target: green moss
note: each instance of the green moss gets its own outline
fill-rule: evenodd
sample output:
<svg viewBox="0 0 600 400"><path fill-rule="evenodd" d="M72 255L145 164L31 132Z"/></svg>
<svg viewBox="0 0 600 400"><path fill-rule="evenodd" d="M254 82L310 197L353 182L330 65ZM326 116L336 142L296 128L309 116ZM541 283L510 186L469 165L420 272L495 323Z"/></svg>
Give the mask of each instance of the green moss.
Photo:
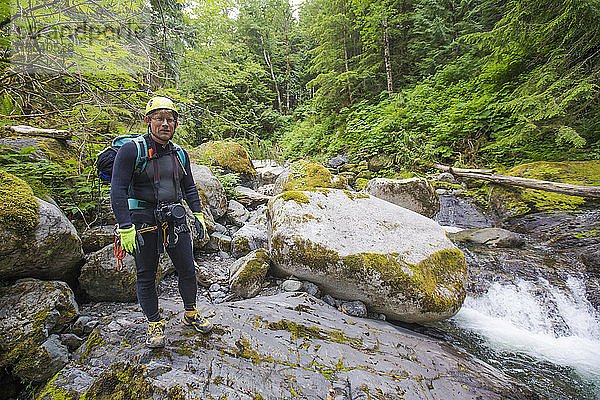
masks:
<svg viewBox="0 0 600 400"><path fill-rule="evenodd" d="M304 190L318 188L337 187L333 181L331 173L323 165L316 163L311 163L304 160L298 160L291 164L290 168L290 176L283 189L284 191L295 190ZM336 185L343 186L343 182Z"/></svg>
<svg viewBox="0 0 600 400"><path fill-rule="evenodd" d="M95 380L91 387L82 395L81 400L94 400L105 399L118 400L141 399L153 399L154 388L145 376L145 368L140 365L132 365L128 363L117 363L111 367L111 369L102 373L99 378Z"/></svg>
<svg viewBox="0 0 600 400"><path fill-rule="evenodd" d="M370 196L368 194L359 192L352 192L347 190L343 190L344 193L352 200L364 198L370 198Z"/></svg>
<svg viewBox="0 0 600 400"><path fill-rule="evenodd" d="M45 385L35 397L36 400L75 400L79 398L78 394L70 392L64 389L57 386L57 380L61 379L63 375L59 372Z"/></svg>
<svg viewBox="0 0 600 400"><path fill-rule="evenodd" d="M340 279L347 279L358 282L368 276L376 275L383 286L388 287L390 295L394 297L398 295L411 297L416 304L424 304L428 310L438 312L445 312L452 309L457 309L464 299L465 294L463 281L466 276L466 265L464 256L459 249L449 249L436 252L416 265L405 262L398 253L384 254L362 253L341 257L336 252L315 244L309 241L297 241L295 246L289 248L286 256L292 264L306 265L316 272L333 274ZM273 255L282 249L282 242L274 236L272 249ZM449 298L438 293L441 286L454 295Z"/></svg>
<svg viewBox="0 0 600 400"><path fill-rule="evenodd" d="M217 165L235 173L248 174L256 177L256 172L252 164L252 162L246 150L238 143L231 141L211 141L203 144L195 149L190 155L194 161L210 166Z"/></svg>
<svg viewBox="0 0 600 400"><path fill-rule="evenodd" d="M307 195L300 191L292 190L283 193L278 196L282 198L283 200L288 201L293 200L297 202L298 204L309 203L309 199Z"/></svg>
<svg viewBox="0 0 600 400"><path fill-rule="evenodd" d="M360 191L361 190L365 188L370 179L362 178L360 177L356 179L355 184L356 189Z"/></svg>
<svg viewBox="0 0 600 400"><path fill-rule="evenodd" d="M186 394L182 387L178 385L174 385L167 393L167 398L170 400L186 400Z"/></svg>
<svg viewBox="0 0 600 400"><path fill-rule="evenodd" d="M262 282L268 270L270 263L270 259L265 249L258 249L254 251L252 259L247 262L243 269L235 278L235 283L243 287L246 287L252 284Z"/></svg>
<svg viewBox="0 0 600 400"><path fill-rule="evenodd" d="M600 164L597 160L590 161L550 162L539 162L529 163L517 166L505 173L510 176L516 176L533 179L547 180L549 181L579 185L583 185L600 186ZM520 188L513 191L513 198L517 197L513 202L524 202L533 210L550 212L557 211L573 211L585 203L586 199L582 197L531 189L522 189Z"/></svg>
<svg viewBox="0 0 600 400"><path fill-rule="evenodd" d="M236 343L237 350L236 352L237 356L250 360L251 360L254 365L266 362L274 363L276 361L270 356L266 356L259 354L256 350L252 349L250 342L246 338L242 336Z"/></svg>
<svg viewBox="0 0 600 400"><path fill-rule="evenodd" d="M83 363L92 351L96 348L104 344L105 341L96 330L90 334L87 340L84 344L85 351L80 355L79 360L80 363Z"/></svg>
<svg viewBox="0 0 600 400"><path fill-rule="evenodd" d="M302 338L316 339L338 343L345 344L357 349L362 349L362 338L357 339L345 336L343 332L339 331L330 331L323 329L308 326L285 320L282 320L277 322L268 322L266 325L268 329L285 331L289 332L294 340Z"/></svg>
<svg viewBox="0 0 600 400"><path fill-rule="evenodd" d="M0 223L3 226L23 234L31 232L37 225L39 221L37 213L39 206L29 185L24 181L4 171L0 170Z"/></svg>
<svg viewBox="0 0 600 400"><path fill-rule="evenodd" d="M238 237L232 241L232 248L237 252L243 254L248 254L251 250L250 242L249 242L248 238L244 237Z"/></svg>

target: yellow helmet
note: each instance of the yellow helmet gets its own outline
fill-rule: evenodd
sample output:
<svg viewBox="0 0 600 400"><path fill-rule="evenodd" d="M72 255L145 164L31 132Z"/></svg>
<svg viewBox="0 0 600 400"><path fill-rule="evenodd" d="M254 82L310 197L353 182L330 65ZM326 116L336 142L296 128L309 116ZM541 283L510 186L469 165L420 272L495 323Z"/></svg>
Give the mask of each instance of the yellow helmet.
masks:
<svg viewBox="0 0 600 400"><path fill-rule="evenodd" d="M178 115L178 111L173 102L169 99L165 97L155 96L157 97L152 97L146 105L145 114L147 117L151 113L157 110L162 109L167 109L173 112L175 117L179 116Z"/></svg>

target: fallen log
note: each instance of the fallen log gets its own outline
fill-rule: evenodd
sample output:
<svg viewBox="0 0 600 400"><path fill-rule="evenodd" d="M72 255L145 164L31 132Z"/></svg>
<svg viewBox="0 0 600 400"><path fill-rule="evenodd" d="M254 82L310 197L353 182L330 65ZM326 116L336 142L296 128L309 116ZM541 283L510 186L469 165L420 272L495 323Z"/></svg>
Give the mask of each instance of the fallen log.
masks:
<svg viewBox="0 0 600 400"><path fill-rule="evenodd" d="M20 125L16 126L10 126L9 129L15 133L26 136L35 136L52 138L54 139L69 140L72 138L72 134L68 130L45 129L41 128L37 128L25 125Z"/></svg>
<svg viewBox="0 0 600 400"><path fill-rule="evenodd" d="M510 176L499 175L492 173L470 172L475 170L461 169L438 164L434 164L433 167L444 172L448 172L457 176L487 181L495 183L518 186L527 188L583 197L600 198L600 186L577 185L557 182ZM490 170L478 170L481 171L492 171Z"/></svg>

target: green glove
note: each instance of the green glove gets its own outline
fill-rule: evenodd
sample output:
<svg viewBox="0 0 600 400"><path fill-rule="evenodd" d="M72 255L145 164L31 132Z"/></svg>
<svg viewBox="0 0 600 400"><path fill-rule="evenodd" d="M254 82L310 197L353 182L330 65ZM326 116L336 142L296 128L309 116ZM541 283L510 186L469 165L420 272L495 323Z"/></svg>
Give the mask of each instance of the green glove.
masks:
<svg viewBox="0 0 600 400"><path fill-rule="evenodd" d="M121 247L126 251L132 255L136 248L136 237L137 231L136 233L135 225L133 225L129 228L123 229L119 228L118 231L120 236L121 242Z"/></svg>
<svg viewBox="0 0 600 400"><path fill-rule="evenodd" d="M206 236L206 226L204 218L203 213L193 213L193 214L195 218L195 226L201 240L203 240Z"/></svg>

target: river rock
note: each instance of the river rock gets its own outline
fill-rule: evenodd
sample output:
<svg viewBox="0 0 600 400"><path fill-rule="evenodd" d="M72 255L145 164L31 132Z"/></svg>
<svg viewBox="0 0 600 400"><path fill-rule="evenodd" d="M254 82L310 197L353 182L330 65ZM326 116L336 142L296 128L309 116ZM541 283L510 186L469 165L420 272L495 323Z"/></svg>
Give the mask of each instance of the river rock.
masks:
<svg viewBox="0 0 600 400"><path fill-rule="evenodd" d="M232 257L238 258L243 256L254 250L261 248L267 248L268 246L267 228L263 225L248 223L240 228L232 237Z"/></svg>
<svg viewBox="0 0 600 400"><path fill-rule="evenodd" d="M83 261L82 243L75 228L57 206L36 197L39 207L37 211L38 223L33 232L25 236L15 234L13 230L4 226L0 226L0 276L2 280L7 280L30 277L48 280L52 279L69 280Z"/></svg>
<svg viewBox="0 0 600 400"><path fill-rule="evenodd" d="M357 317L361 317L363 318L367 316L367 309L364 303L357 301L353 301L351 302L344 302L340 307L340 311L348 315L351 315Z"/></svg>
<svg viewBox="0 0 600 400"><path fill-rule="evenodd" d="M269 204L270 231L269 246L275 271L284 275L289 275L318 284L324 292L348 301L359 300L364 302L370 310L386 314L389 318L410 322L426 322L449 318L457 312L465 298L466 265L463 254L449 240L443 228L434 221L412 211L366 194L337 190L328 190L324 192L286 192L273 199Z"/></svg>
<svg viewBox="0 0 600 400"><path fill-rule="evenodd" d="M79 279L80 285L91 301L111 301L132 302L137 300L136 287L136 268L133 256L127 253L123 259L123 269L118 272L114 252L114 244L112 244L90 255L89 259L83 267ZM165 259L169 257L162 257L159 266L157 274L157 282L160 282L168 270L174 269L170 261Z"/></svg>
<svg viewBox="0 0 600 400"><path fill-rule="evenodd" d="M42 382L50 378L68 362L67 349L53 333L59 333L78 316L79 310L72 291L66 283L57 281L42 281L34 279L20 280L12 286L0 288L0 361L0 368L12 368L14 375L20 378L37 382Z"/></svg>
<svg viewBox="0 0 600 400"><path fill-rule="evenodd" d="M265 277L270 265L270 259L268 253L265 249L257 249L232 264L230 268L230 278L229 283L232 292L243 298L248 298L256 296L260 291Z"/></svg>
<svg viewBox="0 0 600 400"><path fill-rule="evenodd" d="M286 291L287 292L295 292L299 291L303 288L303 284L302 282L295 279L286 279L281 285L282 290Z"/></svg>
<svg viewBox="0 0 600 400"><path fill-rule="evenodd" d="M483 228L481 229L467 229L451 235L451 238L455 241L469 242L471 243L493 247L502 247L506 248L522 246L525 242L524 238L519 234L500 228Z"/></svg>
<svg viewBox="0 0 600 400"><path fill-rule="evenodd" d="M95 252L109 245L114 242L114 226L105 226L96 227L84 230L81 234L82 248L84 253L88 254L89 253Z"/></svg>
<svg viewBox="0 0 600 400"><path fill-rule="evenodd" d="M277 165L267 165L262 167L256 168L258 179L261 186L263 185L274 184L278 177L286 170L284 167Z"/></svg>
<svg viewBox="0 0 600 400"><path fill-rule="evenodd" d="M236 200L243 205L248 208L253 209L260 205L265 204L269 201L272 196L267 196L251 189L243 186L238 186L235 188L236 196Z"/></svg>
<svg viewBox="0 0 600 400"><path fill-rule="evenodd" d="M227 216L229 221L235 225L239 227L243 226L247 222L250 217L248 210L240 203L232 199L229 203L227 210Z"/></svg>
<svg viewBox="0 0 600 400"><path fill-rule="evenodd" d="M232 256L238 258L243 256L256 249L268 247L268 238L267 234L268 230L267 225L266 206L260 206L252 215L247 223L234 233L232 237Z"/></svg>
<svg viewBox="0 0 600 400"><path fill-rule="evenodd" d="M509 399L519 400L531 395L528 390L489 365L477 361L459 350L386 322L347 316L304 293L289 293L215 305L199 304L199 311L215 323L215 329L211 335L193 334L180 320L180 303L160 300L166 315L173 315L167 322L167 346L159 351L148 350L142 342L147 326L138 306L127 306L122 318L127 324L121 324L119 329L109 329L109 323L117 318L106 318L74 356L78 362L67 366L38 393L37 400L50 400L52 393L70 393L75 397L98 398L173 398L175 392L179 398L221 398L245 400L260 398L267 400L292 399L324 399L331 384L330 377L347 384L354 398L367 398L368 393L377 393L381 399Z"/></svg>
<svg viewBox="0 0 600 400"><path fill-rule="evenodd" d="M363 190L367 193L379 198L408 209L431 218L439 212L440 208L440 201L437 194L429 182L423 178L411 178L399 180L398 179L376 178L369 181Z"/></svg>
<svg viewBox="0 0 600 400"><path fill-rule="evenodd" d="M337 169L341 167L348 162L348 157L345 155L339 155L329 160L329 164L332 168Z"/></svg>
<svg viewBox="0 0 600 400"><path fill-rule="evenodd" d="M199 165L191 162L190 167L196 186L203 191L207 198L210 208L211 213L215 218L219 218L224 215L227 209L227 201L225 192L223 187L219 180L215 177L210 168L204 165Z"/></svg>

